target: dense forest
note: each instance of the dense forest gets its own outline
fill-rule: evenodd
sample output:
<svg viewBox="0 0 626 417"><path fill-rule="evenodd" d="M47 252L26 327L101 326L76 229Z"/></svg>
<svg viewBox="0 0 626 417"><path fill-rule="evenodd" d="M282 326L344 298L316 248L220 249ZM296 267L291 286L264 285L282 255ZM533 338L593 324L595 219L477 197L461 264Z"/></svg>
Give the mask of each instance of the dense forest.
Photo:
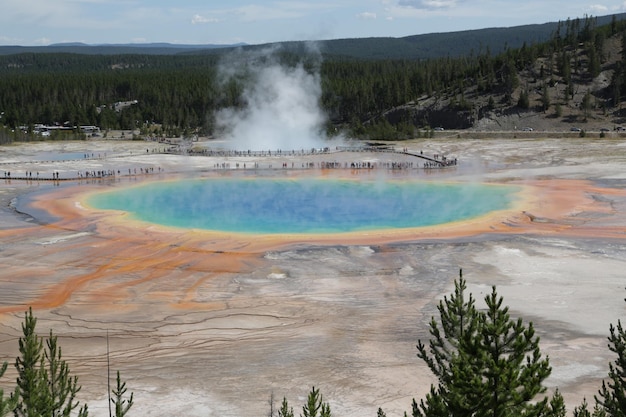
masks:
<svg viewBox="0 0 626 417"><path fill-rule="evenodd" d="M450 57L424 60L369 60L306 53L283 48L274 53L281 64L287 66L304 65L309 71L319 72L322 89L320 105L328 116L328 132L347 131L352 135L367 138L387 137L397 139L415 136L420 131L444 124L451 128L466 128L481 114L494 108L518 107L527 109L536 105L529 97L528 77L545 91L539 104L544 111L557 102L570 100L574 93L574 85L589 84L604 68L611 71L610 86L588 98L587 105L616 110L626 97L626 62L606 53L605 43L610 39L626 40L626 22L614 18L608 25L597 26L595 17L560 22L550 40L494 54L488 49L457 58ZM123 55L39 54L31 53L0 56L0 124L6 127L0 134L0 140L6 142L15 138L8 133L21 127L27 131L37 124L95 125L103 129L148 129L158 125L160 134L175 136L196 134L211 135L216 133L215 115L220 109L245 106L240 96L246 76L222 82L219 70L223 56L216 52L208 54L158 55ZM445 105L444 112L420 111L414 102L425 97ZM547 90L557 84L567 87L562 97L550 97ZM136 100L136 106L118 106L114 104Z"/></svg>

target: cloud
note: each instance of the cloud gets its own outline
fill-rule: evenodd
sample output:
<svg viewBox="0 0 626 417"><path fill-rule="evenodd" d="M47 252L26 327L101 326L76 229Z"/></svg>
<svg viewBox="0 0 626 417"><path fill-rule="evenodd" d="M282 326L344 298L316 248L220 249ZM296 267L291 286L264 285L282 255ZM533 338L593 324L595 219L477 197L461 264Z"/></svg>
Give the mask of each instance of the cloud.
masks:
<svg viewBox="0 0 626 417"><path fill-rule="evenodd" d="M49 45L52 43L51 39L45 37L43 38L37 39L33 42L36 44L44 46Z"/></svg>
<svg viewBox="0 0 626 417"><path fill-rule="evenodd" d="M273 2L260 2L243 5L237 7L213 8L208 8L194 15L193 23L213 23L217 21L232 20L247 22L302 18L308 16L312 13L321 11L325 12L341 7L337 4L328 2L286 1L275 1ZM220 17L218 18L204 18L209 15Z"/></svg>
<svg viewBox="0 0 626 417"><path fill-rule="evenodd" d="M0 35L0 44L4 45L7 44L14 44L16 45L23 41L23 40L18 38Z"/></svg>
<svg viewBox="0 0 626 417"><path fill-rule="evenodd" d="M400 0L398 3L399 6L412 8L424 10L432 10L449 9L457 6L459 0Z"/></svg>
<svg viewBox="0 0 626 417"><path fill-rule="evenodd" d="M262 21L266 20L289 19L301 17L307 15L301 8L285 6L287 7L278 7L275 5L270 7L259 5L247 5L235 9L234 12L242 21Z"/></svg>
<svg viewBox="0 0 626 417"><path fill-rule="evenodd" d="M96 29L115 27L115 22L120 19L118 15L112 18L109 14L103 13L102 10L125 10L119 0L59 0L54 2L47 0L5 0L0 17L0 25L9 27L19 25L27 27L31 26L39 30L43 28L51 28L55 30Z"/></svg>
<svg viewBox="0 0 626 417"><path fill-rule="evenodd" d="M363 12L358 14L357 13L357 17L360 19L365 20L374 20L377 18L377 14L372 12Z"/></svg>
<svg viewBox="0 0 626 417"><path fill-rule="evenodd" d="M588 10L593 14L600 14L607 13L609 9L607 6L599 4L593 4L589 6L588 5Z"/></svg>
<svg viewBox="0 0 626 417"><path fill-rule="evenodd" d="M196 14L191 18L191 23L195 25L196 24L217 23L221 20L218 19L213 17L204 17L198 14Z"/></svg>

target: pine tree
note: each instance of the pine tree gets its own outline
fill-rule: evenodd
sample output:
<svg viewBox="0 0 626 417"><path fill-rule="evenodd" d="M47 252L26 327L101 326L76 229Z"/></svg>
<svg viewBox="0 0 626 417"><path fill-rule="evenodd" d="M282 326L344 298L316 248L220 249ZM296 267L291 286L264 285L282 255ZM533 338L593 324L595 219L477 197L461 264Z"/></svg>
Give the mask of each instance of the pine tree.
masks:
<svg viewBox="0 0 626 417"><path fill-rule="evenodd" d="M43 341L35 334L35 328L37 320L32 314L32 309L29 310L22 325L23 336L18 340L20 356L16 358L15 366L18 373L16 390L14 396L16 403L15 416L33 417L45 414L43 413L47 408L46 399L44 395L46 389L45 380L42 375L43 361Z"/></svg>
<svg viewBox="0 0 626 417"><path fill-rule="evenodd" d="M522 415L527 416L540 416L546 406L547 398L535 402L538 394L544 393L546 389L541 383L551 374L548 358L542 359L539 347L539 338L535 336L532 323L525 327L521 318L515 321L510 318L507 307L502 306L503 298L498 296L494 285L491 294L486 297L487 311L480 315L480 340L473 349L463 349L466 359L474 362L478 376L471 379L468 388L472 394L486 394L488 397L476 398L478 407L483 410L478 414L496 417L502 417Z"/></svg>
<svg viewBox="0 0 626 417"><path fill-rule="evenodd" d="M329 404L323 402L323 396L319 393L319 389L316 390L313 386L307 398L307 403L303 407L303 412L302 417L330 417L332 416Z"/></svg>
<svg viewBox="0 0 626 417"><path fill-rule="evenodd" d="M476 310L471 293L466 302L464 294L467 285L461 276L450 299L445 298L439 305L441 331L437 322L432 319L430 331L432 337L428 351L421 341L418 345L418 357L424 360L438 379L439 385L431 388L425 399L418 404L413 400L413 417L474 416L507 417L514 416L559 416L561 399L557 393L549 406L547 398L538 398L546 389L542 384L551 372L548 359L542 358L539 348L539 338L535 336L532 324L524 325L521 319L513 320L509 316L508 307L504 307L502 297L498 297L495 286L485 300L487 308L483 313Z"/></svg>
<svg viewBox="0 0 626 417"><path fill-rule="evenodd" d="M589 91L587 91L583 97L583 99L581 103L581 107L583 111L583 115L585 119L585 120L589 118L592 107L591 95Z"/></svg>
<svg viewBox="0 0 626 417"><path fill-rule="evenodd" d="M542 87L542 95L541 97L542 109L545 113L548 110L551 104L551 101L548 89L546 84L544 83Z"/></svg>
<svg viewBox="0 0 626 417"><path fill-rule="evenodd" d="M309 394L307 398L307 403L303 407L303 417L318 417L318 412L321 406L322 399L319 393L319 389L317 390L313 387Z"/></svg>
<svg viewBox="0 0 626 417"><path fill-rule="evenodd" d="M57 337L50 331L49 337L46 341L47 349L45 352L45 359L44 363L47 369L43 374L48 386L48 395L53 416L69 416L72 411L78 407L79 403L75 398L81 388L78 384L78 380L77 376L71 377L69 373L69 368L66 362L62 358L61 349L57 344ZM87 407L85 406L79 410L79 416L87 416Z"/></svg>
<svg viewBox="0 0 626 417"><path fill-rule="evenodd" d="M69 416L80 404L75 398L80 389L77 383L77 377L70 377L67 363L62 359L61 350L57 344L57 338L51 333L44 350L43 340L35 332L37 319L32 316L32 307L25 315L25 319L22 325L23 335L19 341L19 350L20 354L16 359L15 365L18 373L16 390L12 398L17 403L14 411L15 417L52 417ZM78 417L87 417L88 413L86 404L78 410Z"/></svg>
<svg viewBox="0 0 626 417"><path fill-rule="evenodd" d="M522 90L520 93L517 104L517 106L523 109L528 109L530 105L529 99L529 95L527 90Z"/></svg>
<svg viewBox="0 0 626 417"><path fill-rule="evenodd" d="M112 392L115 398L111 398L111 402L115 405L115 417L124 417L132 406L134 393L131 392L130 397L127 399L123 398L127 391L126 382L121 382L120 373L121 372L117 371L116 388Z"/></svg>
<svg viewBox="0 0 626 417"><path fill-rule="evenodd" d="M320 417L332 417L332 415L330 407L328 403L322 403L320 413Z"/></svg>
<svg viewBox="0 0 626 417"><path fill-rule="evenodd" d="M464 407L458 403L461 399L451 393L449 389L455 385L454 381L462 371L464 364L459 358L461 351L460 347L464 340L475 339L477 333L478 313L475 307L475 301L471 294L465 299L466 282L462 276L462 270L459 271L460 277L455 283L454 293L448 299L447 295L438 305L441 328L435 318L431 318L430 327L431 339L427 348L420 340L417 346L419 358L425 361L429 368L438 379L439 383L437 389L433 386L426 397L426 401L422 400L419 407L414 402L413 409L413 416L438 416L447 411L460 416ZM453 369L456 363L457 369Z"/></svg>
<svg viewBox="0 0 626 417"><path fill-rule="evenodd" d="M608 348L618 356L614 362L609 364L609 380L603 382L598 396L595 396L596 403L600 409L604 411L608 417L622 417L626 416L626 333L619 319L617 325L610 324L610 332Z"/></svg>
<svg viewBox="0 0 626 417"><path fill-rule="evenodd" d="M4 390L0 388L0 417L3 417L7 415L12 412L16 404L15 397L10 397L6 399L4 397ZM0 369L0 379L4 374L8 366L8 362L4 362Z"/></svg>
<svg viewBox="0 0 626 417"><path fill-rule="evenodd" d="M591 413L589 412L588 405L586 398L585 399L584 397L583 402L580 406L575 407L573 411L573 417L592 417Z"/></svg>
<svg viewBox="0 0 626 417"><path fill-rule="evenodd" d="M289 407L289 405L287 400L285 396L278 411L278 417L294 417L293 407Z"/></svg>
<svg viewBox="0 0 626 417"><path fill-rule="evenodd" d="M567 415L564 399L557 388L549 403L549 410L547 414L548 417L566 417L566 413Z"/></svg>

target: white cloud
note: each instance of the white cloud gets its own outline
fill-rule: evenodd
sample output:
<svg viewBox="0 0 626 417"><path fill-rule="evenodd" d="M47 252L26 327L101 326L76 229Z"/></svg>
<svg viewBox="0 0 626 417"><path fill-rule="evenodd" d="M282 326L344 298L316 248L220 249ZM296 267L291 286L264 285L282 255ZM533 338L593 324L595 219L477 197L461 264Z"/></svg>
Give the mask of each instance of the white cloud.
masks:
<svg viewBox="0 0 626 417"><path fill-rule="evenodd" d="M109 28L111 22L107 22L108 16L104 16L100 13L91 11L93 6L108 8L112 3L116 4L115 0L88 1L82 0L78 1L66 0L55 1L43 0L4 0L0 17L0 25L7 27L21 25L27 27L31 26L37 29L48 28L56 30L92 29Z"/></svg>
<svg viewBox="0 0 626 417"><path fill-rule="evenodd" d="M48 38L43 37L45 38L36 39L34 42L35 44L45 46L49 45L53 42Z"/></svg>
<svg viewBox="0 0 626 417"><path fill-rule="evenodd" d="M297 1L277 1L273 2L263 2L251 3L237 7L227 8L208 8L195 15L194 18L198 18L196 23L212 23L216 21L235 20L246 22L275 20L284 19L294 19L309 16L312 12L329 11L341 7L341 5L336 3ZM207 22L200 20L206 15L218 16Z"/></svg>
<svg viewBox="0 0 626 417"><path fill-rule="evenodd" d="M599 4L594 4L589 6L588 5L588 10L593 14L602 14L607 13L609 9L607 6Z"/></svg>
<svg viewBox="0 0 626 417"><path fill-rule="evenodd" d="M446 9L456 7L458 2L457 0L400 0L398 3L399 6L413 8L418 9L429 10Z"/></svg>
<svg viewBox="0 0 626 417"><path fill-rule="evenodd" d="M454 7L458 4L456 0L423 0L422 4L424 7L432 9L433 8L437 9L444 8L449 8Z"/></svg>
<svg viewBox="0 0 626 417"><path fill-rule="evenodd" d="M374 20L377 18L377 14L372 12L364 12L362 13L357 14L357 15L358 18L364 20Z"/></svg>
<svg viewBox="0 0 626 417"><path fill-rule="evenodd" d="M60 18L65 14L69 14L71 18L74 12L63 2L52 4L52 2L41 0L7 0L3 5L2 17L0 17L1 21L18 21L26 23L31 23L41 19L54 18Z"/></svg>
<svg viewBox="0 0 626 417"><path fill-rule="evenodd" d="M17 45L24 41L23 40L18 38L17 38L5 36L0 35L0 44L3 45Z"/></svg>
<svg viewBox="0 0 626 417"><path fill-rule="evenodd" d="M296 7L271 7L259 5L247 5L235 9L234 12L242 21L258 21L282 19L289 19L302 17L306 14L304 10Z"/></svg>
<svg viewBox="0 0 626 417"><path fill-rule="evenodd" d="M191 22L193 24L194 24L216 23L220 21L219 19L212 17L204 17L198 14L196 14L192 17Z"/></svg>

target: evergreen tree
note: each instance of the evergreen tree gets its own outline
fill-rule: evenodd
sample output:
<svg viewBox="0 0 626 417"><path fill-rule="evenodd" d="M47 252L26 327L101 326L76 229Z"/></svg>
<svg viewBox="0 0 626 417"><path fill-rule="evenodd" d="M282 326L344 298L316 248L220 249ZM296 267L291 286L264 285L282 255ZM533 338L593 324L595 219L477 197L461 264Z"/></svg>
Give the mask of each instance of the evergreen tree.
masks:
<svg viewBox="0 0 626 417"><path fill-rule="evenodd" d="M78 380L77 376L71 377L69 373L69 368L66 362L62 358L61 349L57 344L57 337L50 331L49 337L46 341L47 348L45 352L45 358L44 363L47 369L43 374L48 387L47 395L51 404L52 416L69 416L74 409L78 407L79 403L75 398L81 388L78 384ZM84 406L79 410L79 416L87 416L87 407Z"/></svg>
<svg viewBox="0 0 626 417"><path fill-rule="evenodd" d="M527 90L522 90L520 93L517 104L517 106L523 109L528 109L530 105L529 100L529 95Z"/></svg>
<svg viewBox="0 0 626 417"><path fill-rule="evenodd" d="M609 368L608 381L603 381L599 394L595 399L599 408L605 412L608 417L622 417L626 416L626 333L619 319L617 325L610 324L610 332L608 348L618 356L614 362L609 364Z"/></svg>
<svg viewBox="0 0 626 417"><path fill-rule="evenodd" d="M551 101L549 92L546 84L544 83L542 87L542 94L541 98L542 108L545 113L549 108L551 104Z"/></svg>
<svg viewBox="0 0 626 417"><path fill-rule="evenodd" d="M15 397L10 397L6 399L4 397L4 390L0 388L0 417L4 417L10 413L14 410L16 404ZM4 362L0 369L0 379L4 374L8 366L8 362Z"/></svg>
<svg viewBox="0 0 626 417"><path fill-rule="evenodd" d="M591 96L591 92L587 91L584 96L582 101L581 106L585 120L590 116L590 112L592 108Z"/></svg>
<svg viewBox="0 0 626 417"><path fill-rule="evenodd" d="M22 416L31 417L42 415L48 407L44 393L46 389L45 380L42 375L43 361L43 341L35 334L35 328L37 319L33 317L31 308L29 310L22 325L23 336L18 341L20 354L16 359L15 367L18 373L16 390L14 396L15 401L17 401L15 412L16 417Z"/></svg>
<svg viewBox="0 0 626 417"><path fill-rule="evenodd" d="M566 417L566 409L563 397L557 388L555 393L550 400L549 405L549 410L547 414L550 417Z"/></svg>
<svg viewBox="0 0 626 417"><path fill-rule="evenodd" d="M58 346L56 337L50 331L50 336L46 343L47 350L43 348L43 341L35 332L37 319L32 316L32 308L30 308L22 325L23 335L19 341L19 354L15 364L18 374L16 391L12 397L17 403L14 411L15 417L67 417L79 406L79 402L74 399L80 388L77 384L77 377L70 377L67 363L62 359L61 350ZM78 417L84 417L88 415L86 404L78 410Z"/></svg>
<svg viewBox="0 0 626 417"><path fill-rule="evenodd" d="M561 117L562 115L562 107L560 103L556 103L555 108L555 116L557 117Z"/></svg>
<svg viewBox="0 0 626 417"><path fill-rule="evenodd" d="M573 417L592 417L591 413L590 413L588 408L588 404L585 398L584 397L583 402L580 406L575 407L573 411Z"/></svg>
<svg viewBox="0 0 626 417"><path fill-rule="evenodd" d="M323 396L319 393L319 389L316 390L314 386L307 397L307 403L303 407L303 413L301 417L331 417L331 412L329 404L323 402Z"/></svg>
<svg viewBox="0 0 626 417"><path fill-rule="evenodd" d="M322 399L319 393L319 389L317 390L313 386L307 398L307 403L303 407L303 413L302 417L318 417L318 412L321 406Z"/></svg>
<svg viewBox="0 0 626 417"><path fill-rule="evenodd" d="M126 382L121 382L120 373L121 372L117 371L116 388L112 392L115 398L111 398L111 402L115 405L115 417L122 417L126 416L126 415L133 404L133 397L134 393L131 392L130 396L127 400L124 397L127 391Z"/></svg>
<svg viewBox="0 0 626 417"><path fill-rule="evenodd" d="M288 400L284 397L280 407L278 411L278 417L294 417L293 407L289 407Z"/></svg>
<svg viewBox="0 0 626 417"><path fill-rule="evenodd" d="M332 417L332 415L330 407L328 403L322 403L320 413L320 417Z"/></svg>
<svg viewBox="0 0 626 417"><path fill-rule="evenodd" d="M562 398L556 394L549 406L547 398L538 398L546 389L542 384L551 372L548 359L542 359L539 347L539 338L535 336L532 324L524 325L521 319L513 320L509 316L508 307L504 307L502 297L498 297L495 286L485 300L487 310L481 313L476 309L471 294L466 302L464 293L466 284L461 275L459 282L455 281L455 290L450 299L446 298L439 304L440 325L432 318L430 327L431 339L428 350L420 341L418 345L418 357L422 358L440 381L437 387L431 386L430 392L419 405L413 400L413 417L452 416L456 417L469 416L509 417L516 416L558 416L561 409Z"/></svg>
<svg viewBox="0 0 626 417"><path fill-rule="evenodd" d="M474 362L481 378L474 377L467 387L472 394L483 393L488 397L477 398L478 406L484 411L478 414L496 417L519 416L538 416L542 414L547 402L547 398L535 402L537 395L543 393L547 389L541 384L551 373L548 359L542 359L539 347L539 337L535 337L533 325L525 326L521 318L515 321L510 318L507 307L502 306L503 298L498 296L494 285L491 294L486 297L487 311L480 315L480 340L475 345L463 351L464 357Z"/></svg>
<svg viewBox="0 0 626 417"><path fill-rule="evenodd" d="M438 388L432 387L424 403L422 399L419 409L415 403L413 409L413 416L428 416L441 415L447 410L452 413L461 413L464 407L456 402L460 399L451 393L450 389L454 387L454 380L459 374L463 365L459 360L459 355L462 349L461 345L465 339L475 339L477 330L478 318L478 313L475 307L475 301L471 294L465 299L466 282L462 276L461 269L459 280L455 282L454 292L448 299L447 295L438 305L441 328L435 318L431 318L430 327L431 339L427 348L420 340L417 346L419 359L424 360L439 382ZM458 369L452 369L458 363Z"/></svg>

